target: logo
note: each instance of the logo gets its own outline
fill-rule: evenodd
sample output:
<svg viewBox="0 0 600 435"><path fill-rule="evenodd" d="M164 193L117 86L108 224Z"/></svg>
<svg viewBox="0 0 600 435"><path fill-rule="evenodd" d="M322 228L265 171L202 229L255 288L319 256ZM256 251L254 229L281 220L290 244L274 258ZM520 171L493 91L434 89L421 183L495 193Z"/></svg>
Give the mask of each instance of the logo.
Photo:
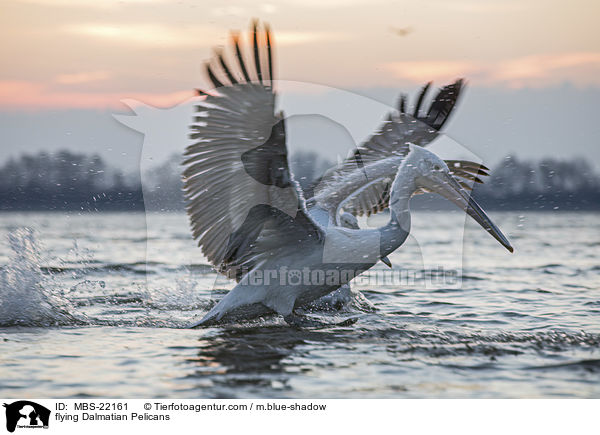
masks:
<svg viewBox="0 0 600 435"><path fill-rule="evenodd" d="M6 427L9 432L14 432L16 428L48 428L51 411L45 407L34 402L22 400L24 401L17 401L10 404L2 404L6 409Z"/></svg>

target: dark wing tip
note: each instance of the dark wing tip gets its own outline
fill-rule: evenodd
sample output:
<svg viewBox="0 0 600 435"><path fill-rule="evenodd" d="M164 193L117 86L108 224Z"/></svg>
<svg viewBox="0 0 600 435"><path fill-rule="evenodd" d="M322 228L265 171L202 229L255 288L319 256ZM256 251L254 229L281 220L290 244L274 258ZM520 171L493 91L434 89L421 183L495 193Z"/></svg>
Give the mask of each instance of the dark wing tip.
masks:
<svg viewBox="0 0 600 435"><path fill-rule="evenodd" d="M231 32L231 36L237 60L246 83L249 83L251 80L246 67L246 63L242 54L240 46L240 36L238 32Z"/></svg>
<svg viewBox="0 0 600 435"><path fill-rule="evenodd" d="M401 94L398 103L398 108L399 112L405 114L406 112L406 106L407 98L406 94Z"/></svg>
<svg viewBox="0 0 600 435"><path fill-rule="evenodd" d="M255 69L259 83L263 85L263 79L262 74L260 54L258 42L258 20L254 18L252 25L252 34L254 57L254 63Z"/></svg>
<svg viewBox="0 0 600 435"><path fill-rule="evenodd" d="M436 130L440 130L449 118L464 88L464 79L460 78L455 81L455 82L445 86L439 90L430 106L426 116L419 118L424 122Z"/></svg>
<svg viewBox="0 0 600 435"><path fill-rule="evenodd" d="M234 76L231 71L231 69L226 63L223 54L223 50L221 49L215 49L215 54L217 57L220 66L221 66L222 70L226 75L231 84L236 84L239 82L238 81Z"/></svg>
<svg viewBox="0 0 600 435"><path fill-rule="evenodd" d="M475 162L463 160L445 160L451 174L456 177L472 181L476 183L483 184L483 180L478 176L483 176L485 177L489 176L489 169L481 164Z"/></svg>
<svg viewBox="0 0 600 435"><path fill-rule="evenodd" d="M212 61L206 62L205 67L208 78L214 88L239 84L257 82L264 85L264 80L273 81L273 74L272 43L273 39L270 27L264 23L264 39L260 27L259 20L255 18L251 22L251 29L250 34L252 54L243 52L240 46L240 32L231 31L231 43L233 56L230 61L226 61L223 50L219 48L215 49ZM255 61L246 62L245 53ZM206 92L197 90L199 95L206 95Z"/></svg>
<svg viewBox="0 0 600 435"><path fill-rule="evenodd" d="M214 88L218 88L223 86L223 84L216 76L209 62L208 61L205 65L206 71L209 78Z"/></svg>
<svg viewBox="0 0 600 435"><path fill-rule="evenodd" d="M264 26L266 38L267 57L267 61L268 69L267 68L268 76L268 80L272 82L273 77L273 73L272 50L272 36L269 24L268 26L265 22Z"/></svg>
<svg viewBox="0 0 600 435"><path fill-rule="evenodd" d="M414 118L421 119L420 115L419 115L422 104L424 100L425 96L432 84L431 80L423 87L419 95L413 114Z"/></svg>

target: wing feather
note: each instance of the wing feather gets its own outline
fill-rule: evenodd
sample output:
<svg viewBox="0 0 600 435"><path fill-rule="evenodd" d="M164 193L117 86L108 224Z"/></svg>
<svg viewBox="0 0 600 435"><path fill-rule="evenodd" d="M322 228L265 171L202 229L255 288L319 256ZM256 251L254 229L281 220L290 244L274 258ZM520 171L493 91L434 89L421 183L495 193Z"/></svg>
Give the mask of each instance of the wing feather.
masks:
<svg viewBox="0 0 600 435"><path fill-rule="evenodd" d="M389 204L389 191L397 169L408 152L408 143L425 146L438 136L440 130L449 118L464 87L460 79L440 89L429 106L426 115L421 115L421 109L427 93L431 86L431 81L421 89L412 115L407 113L407 100L405 95L401 95L398 104L398 111L388 114L378 131L365 142L356 148L352 153L339 167L329 171L313 185L314 196L309 201L310 206L317 206L328 211L330 215L330 220L339 223L339 214L342 209L357 216L374 214L387 208ZM455 176L469 181L482 182L478 175L488 175L485 167L480 167L477 163L462 161L449 161L450 170Z"/></svg>
<svg viewBox="0 0 600 435"><path fill-rule="evenodd" d="M304 199L289 170L285 137L285 123L283 117L275 115L275 95L272 88L271 38L267 31L265 48L259 43L257 23L252 28L254 63L250 69L246 63L236 34L232 35L235 62L227 63L221 52L215 52L216 62L205 64L208 77L215 91L203 92L204 99L199 102L190 137L195 142L186 148L183 174L184 190L192 233L208 260L222 272L233 278L241 278L239 265L249 270L270 255L265 248L288 245L286 237L320 237L320 229L306 214ZM263 60L268 64L268 85L262 71L261 64Z"/></svg>
<svg viewBox="0 0 600 435"><path fill-rule="evenodd" d="M417 100L417 103L414 109L413 116L418 119L420 119L420 110L425 97L428 91L432 84L432 82L428 82L422 89Z"/></svg>

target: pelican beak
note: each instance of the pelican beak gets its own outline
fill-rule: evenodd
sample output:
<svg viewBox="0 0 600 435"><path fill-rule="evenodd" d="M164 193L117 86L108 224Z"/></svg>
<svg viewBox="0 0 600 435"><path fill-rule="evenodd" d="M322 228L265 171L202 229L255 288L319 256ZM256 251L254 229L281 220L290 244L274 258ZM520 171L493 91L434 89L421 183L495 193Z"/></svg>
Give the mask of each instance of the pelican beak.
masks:
<svg viewBox="0 0 600 435"><path fill-rule="evenodd" d="M386 256L381 258L381 261L390 268L392 268L392 264L388 257Z"/></svg>
<svg viewBox="0 0 600 435"><path fill-rule="evenodd" d="M462 186L449 174L442 174L443 179L441 182L427 183L429 188L452 202L474 219L482 227L507 249L511 254L514 250L508 240L497 226L496 226L485 212Z"/></svg>

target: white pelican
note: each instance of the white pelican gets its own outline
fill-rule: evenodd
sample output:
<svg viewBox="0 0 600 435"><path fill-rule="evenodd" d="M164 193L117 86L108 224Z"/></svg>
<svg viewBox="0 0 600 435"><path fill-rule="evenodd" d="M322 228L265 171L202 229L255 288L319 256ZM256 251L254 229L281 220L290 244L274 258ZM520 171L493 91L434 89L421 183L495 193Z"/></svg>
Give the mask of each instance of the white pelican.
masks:
<svg viewBox="0 0 600 435"><path fill-rule="evenodd" d="M429 113L431 124L425 126L416 118L405 113L403 98L399 113L391 114L382 130L361 146L338 168L322 177L310 202L310 213L301 190L288 168L284 115L275 111L276 95L273 91L271 37L269 29L259 32L255 23L252 33L253 47L253 63L244 58L237 35L232 35L236 61L227 63L221 51L216 54L216 66L207 64L207 73L216 89L199 102L191 136L196 142L187 148L183 176L187 208L193 234L207 259L224 274L237 280L238 284L193 327L243 320L276 313L293 325L315 325L314 321L299 316L295 310L349 283L352 278L368 269L402 245L410 231L411 217L409 203L412 196L423 191L435 192L455 203L512 253L513 249L507 239L470 195L457 177L478 181L478 174L486 174L477 163L453 161L450 169L446 162L421 146L432 140L448 115L448 105L440 105L439 112ZM356 214L376 212L389 207L391 220L379 229L359 229L343 226L344 213Z"/></svg>
<svg viewBox="0 0 600 435"><path fill-rule="evenodd" d="M389 165L369 180L365 170L356 173L363 176L349 178L340 173L340 168L332 169L314 183L311 190L315 194L307 200L308 213L322 226L337 225L360 230L356 216L371 215L387 208L391 183L397 173L397 166ZM348 159L341 166L346 173L364 167L363 152L367 157L376 143L382 141L394 147L407 142L425 146L438 136L439 132L449 118L463 88L463 81L459 80L442 88L436 95L425 114L420 113L425 96L431 85L431 81L423 87L418 97L412 116L407 114L406 107L407 103L405 95L401 95L398 106L398 112L390 113L379 131L360 147L356 148ZM365 309L373 309L372 305L364 296L352 293L348 283L335 291L314 302L310 307L327 308L342 306L353 300L358 301ZM486 168L471 162L446 160L453 174L464 177L476 182L483 182L476 175L487 175ZM381 261L391 268L391 263L387 257L382 257ZM463 183L465 188L472 189L468 184Z"/></svg>

